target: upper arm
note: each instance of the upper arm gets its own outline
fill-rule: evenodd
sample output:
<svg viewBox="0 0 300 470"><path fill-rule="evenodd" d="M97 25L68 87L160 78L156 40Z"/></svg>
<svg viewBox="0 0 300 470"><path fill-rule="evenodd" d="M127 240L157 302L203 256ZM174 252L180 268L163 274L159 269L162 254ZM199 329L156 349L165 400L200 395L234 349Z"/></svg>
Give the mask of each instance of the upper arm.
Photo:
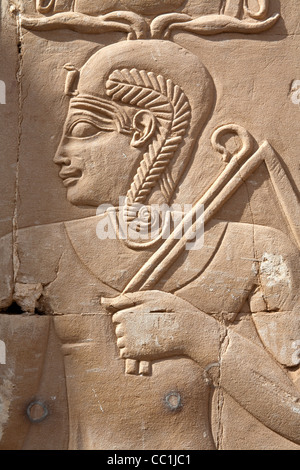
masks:
<svg viewBox="0 0 300 470"><path fill-rule="evenodd" d="M258 274L257 278L258 284L258 288L265 304L265 311L291 311L297 309L300 304L300 279L299 275L300 257L300 253L298 249L292 242L289 237L282 232L278 230L266 227L254 226L254 239L255 253L258 264ZM251 310L255 312L255 306ZM252 298L252 307L254 303Z"/></svg>
<svg viewBox="0 0 300 470"><path fill-rule="evenodd" d="M294 367L300 363L297 353L297 346L300 342L300 281L299 276L300 254L297 248L285 234L278 230L262 227L255 227L255 244L259 261L258 274L258 287L249 300L250 307L254 323L261 341L267 349L280 364L289 367Z"/></svg>

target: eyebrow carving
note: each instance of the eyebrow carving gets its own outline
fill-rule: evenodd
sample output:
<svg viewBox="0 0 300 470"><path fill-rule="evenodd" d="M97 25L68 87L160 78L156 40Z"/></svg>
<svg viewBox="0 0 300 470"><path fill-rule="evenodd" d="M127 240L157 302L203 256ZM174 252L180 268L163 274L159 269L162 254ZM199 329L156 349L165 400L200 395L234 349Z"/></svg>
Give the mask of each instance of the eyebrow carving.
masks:
<svg viewBox="0 0 300 470"><path fill-rule="evenodd" d="M66 133L72 137L72 132L76 124L82 123L86 123L91 125L95 127L99 131L103 130L104 131L108 131L110 132L116 130L116 128L111 121L105 120L97 117L97 116L90 113L80 114L76 113L70 115L66 127Z"/></svg>
<svg viewBox="0 0 300 470"><path fill-rule="evenodd" d="M112 123L116 124L109 129L113 130L117 129L120 133L127 134L131 134L132 129L130 125L130 120L126 113L116 104L107 100L90 95L78 95L70 100L70 110L73 115L75 112L82 111L93 119L98 122L107 124Z"/></svg>

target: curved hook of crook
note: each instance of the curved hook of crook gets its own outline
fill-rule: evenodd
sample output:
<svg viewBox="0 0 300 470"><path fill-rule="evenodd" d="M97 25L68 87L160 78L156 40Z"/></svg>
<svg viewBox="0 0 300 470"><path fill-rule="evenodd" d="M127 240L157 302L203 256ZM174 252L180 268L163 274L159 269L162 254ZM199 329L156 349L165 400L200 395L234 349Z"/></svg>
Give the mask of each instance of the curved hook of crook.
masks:
<svg viewBox="0 0 300 470"><path fill-rule="evenodd" d="M262 20L266 18L269 7L269 0L258 0L259 10L255 12L250 9L249 8L249 0L245 0L245 4L244 9L245 13L249 15L250 17L258 20Z"/></svg>
<svg viewBox="0 0 300 470"><path fill-rule="evenodd" d="M245 158L252 152L254 143L253 137L251 135L245 128L236 124L229 124L220 127L213 132L211 139L211 143L214 150L221 154L223 161L227 163L231 160L232 156L236 159ZM222 144L220 139L224 136L231 133L236 135L239 139L241 143L240 148L236 152L232 153Z"/></svg>

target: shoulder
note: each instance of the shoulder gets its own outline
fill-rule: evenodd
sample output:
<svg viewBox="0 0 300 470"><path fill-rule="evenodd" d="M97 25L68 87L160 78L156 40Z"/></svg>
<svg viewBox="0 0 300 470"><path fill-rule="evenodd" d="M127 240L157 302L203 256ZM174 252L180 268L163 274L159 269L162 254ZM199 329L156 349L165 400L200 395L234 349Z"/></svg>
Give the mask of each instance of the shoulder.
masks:
<svg viewBox="0 0 300 470"><path fill-rule="evenodd" d="M55 277L59 260L65 248L65 235L63 223L55 223L53 224L36 226L20 229L14 234L11 232L0 238L0 275L3 282L0 283L0 308L4 310L8 308L12 303L16 295L17 287L22 291L25 285L34 289L38 286L51 282Z"/></svg>
<svg viewBox="0 0 300 470"><path fill-rule="evenodd" d="M281 230L270 227L263 226L257 225L253 225L254 233L254 239L258 249L265 250L263 249L273 250L273 252L283 253L287 255L290 254L294 254L299 252L299 249L291 234L289 235Z"/></svg>
<svg viewBox="0 0 300 470"><path fill-rule="evenodd" d="M21 283L39 283L46 284L52 280L55 276L59 260L66 247L66 236L63 222L50 224L30 227L18 230L16 240L16 246L18 261L18 266L17 281Z"/></svg>
<svg viewBox="0 0 300 470"><path fill-rule="evenodd" d="M285 256L299 254L299 249L291 234L289 235L281 230L272 227L254 224L234 222L229 222L226 235L226 239L231 241L235 238L239 245L246 242L253 244L258 254L262 255L266 252L270 252L274 254L284 254Z"/></svg>

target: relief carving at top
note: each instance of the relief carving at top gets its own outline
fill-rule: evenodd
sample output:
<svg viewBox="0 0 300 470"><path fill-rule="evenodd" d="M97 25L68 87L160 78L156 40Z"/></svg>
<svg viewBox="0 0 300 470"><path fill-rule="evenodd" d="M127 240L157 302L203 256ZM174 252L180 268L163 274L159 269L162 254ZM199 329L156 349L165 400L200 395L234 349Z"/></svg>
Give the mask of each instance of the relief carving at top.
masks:
<svg viewBox="0 0 300 470"><path fill-rule="evenodd" d="M38 1L36 7L37 12L47 15L43 17L37 16L31 17L21 14L20 17L23 28L39 31L51 30L63 28L85 33L101 33L109 31L120 31L128 33L128 39L154 38L158 39L167 38L175 31L185 31L200 35L213 35L226 32L237 33L258 33L270 29L278 20L280 15L278 13L268 17L269 5L269 0L257 1L257 9L250 9L247 0L222 0L219 7L219 14L208 14L197 17L193 17L185 13L173 12L180 7L183 2L151 2L150 12L157 14L151 21L142 15L147 15L150 2L143 0L134 3L139 8L130 8L130 2L123 2L122 6L128 7L129 11L113 11L103 15L93 16L82 13L76 9L76 2L71 2L50 0L49 2Z"/></svg>
<svg viewBox="0 0 300 470"><path fill-rule="evenodd" d="M89 2L89 7L96 12L99 7L103 9L116 9L120 6L138 13L146 15L159 14L173 12L186 4L186 0L157 0L136 0L133 2L130 0L107 0L103 2L93 0ZM257 0L256 4L256 8L249 8L249 0L220 0L219 4L219 13L235 16L240 16L243 12L248 14L248 16L258 19L266 19L269 6L269 0ZM81 11L82 7L86 7L86 2L78 0L36 0L36 11L43 14L55 13L66 10L71 11Z"/></svg>
<svg viewBox="0 0 300 470"><path fill-rule="evenodd" d="M89 10L95 12L100 9L105 10L123 8L134 11L140 14L151 15L157 13L166 13L174 10L182 6L187 0L164 0L163 2L160 0L136 0L133 2L130 0L105 0L101 2L97 0L90 0L87 6L87 2L83 0L36 0L36 11L43 14L60 12L64 10L75 11Z"/></svg>

